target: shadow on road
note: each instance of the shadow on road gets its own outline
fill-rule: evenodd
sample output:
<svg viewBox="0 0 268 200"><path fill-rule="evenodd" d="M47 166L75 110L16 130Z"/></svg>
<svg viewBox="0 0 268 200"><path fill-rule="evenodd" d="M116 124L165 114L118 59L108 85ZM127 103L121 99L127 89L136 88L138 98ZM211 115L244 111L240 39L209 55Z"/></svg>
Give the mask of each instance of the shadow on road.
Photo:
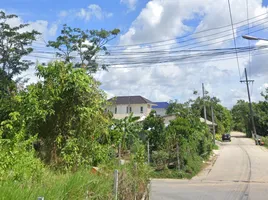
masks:
<svg viewBox="0 0 268 200"><path fill-rule="evenodd" d="M247 138L247 136L245 135L234 135L236 136L232 136L232 138Z"/></svg>

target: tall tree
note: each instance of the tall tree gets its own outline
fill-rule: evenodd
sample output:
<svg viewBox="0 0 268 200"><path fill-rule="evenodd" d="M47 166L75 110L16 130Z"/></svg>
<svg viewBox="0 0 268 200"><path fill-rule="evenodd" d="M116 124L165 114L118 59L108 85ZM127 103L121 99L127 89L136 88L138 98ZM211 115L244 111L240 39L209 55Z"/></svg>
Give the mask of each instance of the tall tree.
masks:
<svg viewBox="0 0 268 200"><path fill-rule="evenodd" d="M158 150L162 148L164 144L165 140L165 131L164 133L165 128L164 119L156 114L156 111L151 111L151 112L147 118L143 121L143 129L147 134L147 142L149 139L149 142L152 146L152 150Z"/></svg>
<svg viewBox="0 0 268 200"><path fill-rule="evenodd" d="M9 114L14 110L14 101L13 97L16 92L16 82L13 77L18 76L22 71L27 70L32 63L30 60L22 59L30 53L34 50L30 47L29 47L39 34L36 30L30 31L24 31L28 24L21 24L17 26L11 26L9 22L19 16L13 15L7 15L2 11L0 11L0 123L8 118Z"/></svg>
<svg viewBox="0 0 268 200"><path fill-rule="evenodd" d="M99 30L101 31L95 30L86 30L84 31L79 28L72 28L64 25L60 36L57 37L56 41L49 41L48 46L56 49L59 51L55 54L61 58L67 63L71 62L75 63L74 67L79 67L87 68L88 72L93 73L98 70L98 64L96 61L97 52L98 53L102 51L103 52L108 55L108 51L105 45L111 40L115 38L119 34L120 30L119 29L115 29L111 31L107 31L103 29ZM102 65L101 68L106 70L107 66L106 65Z"/></svg>
<svg viewBox="0 0 268 200"><path fill-rule="evenodd" d="M32 63L30 60L23 59L23 57L31 53L34 50L30 47L29 47L36 38L40 33L34 30L30 31L24 31L29 24L21 24L17 26L11 26L9 23L10 20L19 17L15 15L7 15L2 11L0 11L0 67L1 81L0 86L7 85L7 81L11 81L14 76L19 75L23 71L27 70ZM8 90L6 87L2 90ZM6 78L2 79L2 76Z"/></svg>
<svg viewBox="0 0 268 200"><path fill-rule="evenodd" d="M233 120L233 126L234 130L243 132L247 132L247 131L249 127L249 108L248 103L243 100L238 100L236 104L233 107L231 111Z"/></svg>

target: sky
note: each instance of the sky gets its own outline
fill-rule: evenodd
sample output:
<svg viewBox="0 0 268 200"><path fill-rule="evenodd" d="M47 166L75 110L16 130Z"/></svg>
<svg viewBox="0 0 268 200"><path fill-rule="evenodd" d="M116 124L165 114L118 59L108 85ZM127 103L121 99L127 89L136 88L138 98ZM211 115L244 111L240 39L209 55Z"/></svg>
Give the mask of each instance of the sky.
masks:
<svg viewBox="0 0 268 200"><path fill-rule="evenodd" d="M268 0L230 0L233 24L243 23L244 27L235 25L232 33L230 16L228 4L228 0L81 0L77 1L49 0L1 0L0 10L4 10L7 14L15 14L20 17L9 24L30 23L29 29L35 29L43 34L34 45L37 49L46 49L44 41L54 40L59 34L63 24L83 29L102 29L110 30L117 28L121 30L120 35L108 44L107 48L113 51L115 46L124 46L123 53L120 58L129 61L135 56L141 56L138 52L159 50L170 52L173 48L184 49L192 47L201 49L234 48L233 33L237 37L236 42L237 46L249 46L248 42L239 35L246 33L246 20L249 19L250 31L253 36L268 38L268 6ZM153 101L165 101L176 100L184 102L193 97L193 90L201 91L203 82L209 94L218 97L226 107L231 108L239 98L247 100L246 85L239 81L244 78L243 68L247 68L250 79L254 79L254 84L249 86L253 101L258 101L263 99L260 93L268 86L268 72L267 67L268 54L267 50L262 50L263 54L254 53L238 55L239 71L236 58L229 59L211 58L200 60L194 59L187 62L173 61L162 63L147 63L129 68L129 62L115 66L111 65L108 72L104 71L98 72L93 76L102 83L101 88L107 93L109 97L123 95L141 95ZM30 78L30 82L36 82L35 69L33 65L23 76ZM189 46L185 47L180 38L190 34L191 44L186 42ZM268 43L263 41L250 42L251 46L267 45ZM32 59L42 62L49 62L48 58L32 57ZM230 36L228 40L224 40L226 34ZM225 25L226 29L216 29ZM146 43L156 42L147 46ZM150 58L154 61L157 56ZM199 31L212 30L208 32ZM167 42L158 43L167 40Z"/></svg>

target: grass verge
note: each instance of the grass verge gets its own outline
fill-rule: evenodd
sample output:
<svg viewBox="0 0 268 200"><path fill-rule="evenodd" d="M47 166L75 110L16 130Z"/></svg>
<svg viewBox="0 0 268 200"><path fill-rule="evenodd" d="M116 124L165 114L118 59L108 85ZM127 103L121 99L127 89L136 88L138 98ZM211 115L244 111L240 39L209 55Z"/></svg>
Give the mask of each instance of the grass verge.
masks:
<svg viewBox="0 0 268 200"><path fill-rule="evenodd" d="M56 199L66 200L73 199L71 200L86 199L87 196L89 200L90 199L112 199L112 193L113 183L112 176L100 175L92 174L87 170L83 170L75 173L57 174L49 172L45 173L40 182L35 182L25 181L21 182L15 181L6 181L0 182L0 200L15 200L20 199L35 200L39 197L45 197L45 199Z"/></svg>

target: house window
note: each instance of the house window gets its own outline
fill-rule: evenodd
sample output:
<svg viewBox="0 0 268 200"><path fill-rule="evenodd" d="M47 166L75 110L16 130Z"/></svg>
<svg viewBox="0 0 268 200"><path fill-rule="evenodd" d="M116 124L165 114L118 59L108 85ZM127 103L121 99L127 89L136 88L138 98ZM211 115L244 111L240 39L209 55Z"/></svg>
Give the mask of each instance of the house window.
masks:
<svg viewBox="0 0 268 200"><path fill-rule="evenodd" d="M141 105L140 109L140 113L143 113L143 107Z"/></svg>
<svg viewBox="0 0 268 200"><path fill-rule="evenodd" d="M117 107L115 107L115 114L117 114Z"/></svg>
<svg viewBox="0 0 268 200"><path fill-rule="evenodd" d="M129 113L133 112L132 111L132 108L127 106L126 108L126 112Z"/></svg>

